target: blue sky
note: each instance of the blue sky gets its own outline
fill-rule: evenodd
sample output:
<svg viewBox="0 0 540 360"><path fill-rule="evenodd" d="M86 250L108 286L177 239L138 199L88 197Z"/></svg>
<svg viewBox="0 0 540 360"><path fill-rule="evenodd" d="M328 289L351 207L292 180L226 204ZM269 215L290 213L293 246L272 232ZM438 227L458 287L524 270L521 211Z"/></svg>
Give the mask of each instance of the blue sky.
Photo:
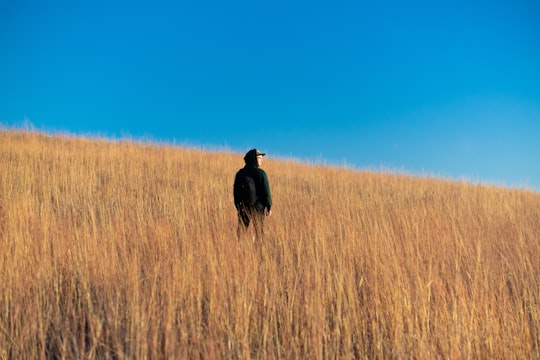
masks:
<svg viewBox="0 0 540 360"><path fill-rule="evenodd" d="M478 1L260 1L78 1L0 0L0 124L9 127L29 122L39 130L86 135L140 138L213 148L226 148L242 152L256 146L272 155L337 165L346 164L361 169L391 169L419 175L427 174L484 183L540 189L540 4L538 0Z"/></svg>

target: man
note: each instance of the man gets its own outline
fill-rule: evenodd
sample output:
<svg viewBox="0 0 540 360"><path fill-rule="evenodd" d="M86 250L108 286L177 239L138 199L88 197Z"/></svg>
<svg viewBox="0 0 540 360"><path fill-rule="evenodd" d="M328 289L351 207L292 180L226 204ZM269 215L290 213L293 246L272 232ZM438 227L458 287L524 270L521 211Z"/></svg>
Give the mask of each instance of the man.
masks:
<svg viewBox="0 0 540 360"><path fill-rule="evenodd" d="M265 217L272 214L271 210L272 202L268 179L264 170L260 168L262 164L265 154L256 149L252 149L244 155L245 166L236 173L234 187L234 201L238 214L238 235L246 231L251 222L255 230L255 238L262 240L264 231L263 228Z"/></svg>

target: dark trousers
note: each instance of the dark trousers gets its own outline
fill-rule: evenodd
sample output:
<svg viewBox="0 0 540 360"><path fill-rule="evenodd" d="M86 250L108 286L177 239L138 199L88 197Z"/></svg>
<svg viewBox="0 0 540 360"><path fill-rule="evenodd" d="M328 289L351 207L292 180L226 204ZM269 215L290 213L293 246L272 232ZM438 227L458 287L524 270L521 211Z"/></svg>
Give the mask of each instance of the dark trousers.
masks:
<svg viewBox="0 0 540 360"><path fill-rule="evenodd" d="M262 241L264 234L264 217L265 219L264 209L258 209L254 207L247 208L242 208L238 209L238 234L240 238L241 234L246 232L250 224L253 224L253 228L255 229L255 237L258 241Z"/></svg>

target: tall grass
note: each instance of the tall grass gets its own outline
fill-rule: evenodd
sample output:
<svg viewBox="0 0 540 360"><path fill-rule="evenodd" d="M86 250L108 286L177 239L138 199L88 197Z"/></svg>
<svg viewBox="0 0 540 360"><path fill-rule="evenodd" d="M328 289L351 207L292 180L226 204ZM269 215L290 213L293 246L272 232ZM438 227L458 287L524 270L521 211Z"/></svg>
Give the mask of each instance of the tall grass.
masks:
<svg viewBox="0 0 540 360"><path fill-rule="evenodd" d="M341 358L540 358L540 193L408 176L363 172L271 160L265 163L274 198L274 215L268 219L264 243L236 237L237 220L231 197L234 172L243 165L241 154L207 152L166 146L97 140L14 131L1 131L0 142L0 358L150 358L308 358L312 359Z"/></svg>

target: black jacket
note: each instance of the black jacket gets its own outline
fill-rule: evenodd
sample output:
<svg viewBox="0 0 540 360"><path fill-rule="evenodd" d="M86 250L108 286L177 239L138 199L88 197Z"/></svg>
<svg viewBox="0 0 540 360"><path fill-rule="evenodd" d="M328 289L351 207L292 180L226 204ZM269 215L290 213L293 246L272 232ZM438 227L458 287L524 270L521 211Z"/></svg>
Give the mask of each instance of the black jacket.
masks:
<svg viewBox="0 0 540 360"><path fill-rule="evenodd" d="M272 205L272 201L268 179L266 174L264 170L259 167L257 161L256 156L246 156L245 160L247 164L241 169L237 173L235 179L241 174L250 176L254 180L256 188L257 200L254 207L260 210L265 209L270 210ZM237 209L239 208L239 200L235 197L234 201Z"/></svg>

